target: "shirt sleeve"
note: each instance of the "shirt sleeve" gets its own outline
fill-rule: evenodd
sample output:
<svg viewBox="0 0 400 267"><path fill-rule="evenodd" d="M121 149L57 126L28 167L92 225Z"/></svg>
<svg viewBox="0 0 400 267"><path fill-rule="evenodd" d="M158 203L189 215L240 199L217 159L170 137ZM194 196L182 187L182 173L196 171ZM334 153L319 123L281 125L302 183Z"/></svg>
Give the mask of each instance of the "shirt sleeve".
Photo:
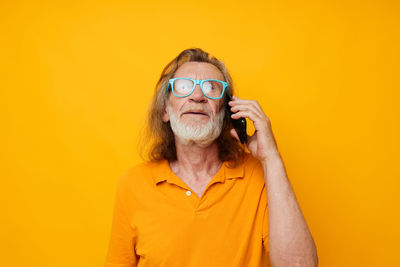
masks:
<svg viewBox="0 0 400 267"><path fill-rule="evenodd" d="M133 267L137 266L138 257L135 252L136 234L130 223L129 216L125 201L126 201L125 194L127 188L124 185L121 178L118 182L117 187L114 207L110 240L106 259L105 267Z"/></svg>

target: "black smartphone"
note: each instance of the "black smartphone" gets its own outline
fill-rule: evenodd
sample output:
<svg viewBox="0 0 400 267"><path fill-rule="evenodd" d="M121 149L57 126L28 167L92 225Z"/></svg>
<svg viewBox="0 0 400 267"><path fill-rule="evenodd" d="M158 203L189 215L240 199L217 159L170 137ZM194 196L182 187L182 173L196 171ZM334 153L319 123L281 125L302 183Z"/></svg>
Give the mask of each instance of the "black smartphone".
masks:
<svg viewBox="0 0 400 267"><path fill-rule="evenodd" d="M242 144L247 143L247 138L246 123L246 118L232 119L231 116L233 113L231 110L231 106L229 106L228 102L233 100L229 94L226 94L226 107L229 114L229 118L231 119L232 124L235 129Z"/></svg>

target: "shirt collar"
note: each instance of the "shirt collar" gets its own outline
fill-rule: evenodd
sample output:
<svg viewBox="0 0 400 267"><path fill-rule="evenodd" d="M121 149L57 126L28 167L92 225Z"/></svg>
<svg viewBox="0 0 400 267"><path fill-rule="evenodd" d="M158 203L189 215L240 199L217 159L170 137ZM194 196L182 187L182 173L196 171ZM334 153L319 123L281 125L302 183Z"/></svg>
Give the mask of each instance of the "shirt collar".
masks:
<svg viewBox="0 0 400 267"><path fill-rule="evenodd" d="M176 175L172 171L167 160L164 159L155 164L157 165L152 167L152 174L154 182L156 185L160 182L165 181L170 181L168 182L174 181L179 183L184 181L176 181ZM236 167L232 168L228 167L228 162L223 162L221 168L213 178L214 182L220 181L221 182L225 182L226 179L230 179L243 178L244 176L244 164L242 163L238 164Z"/></svg>

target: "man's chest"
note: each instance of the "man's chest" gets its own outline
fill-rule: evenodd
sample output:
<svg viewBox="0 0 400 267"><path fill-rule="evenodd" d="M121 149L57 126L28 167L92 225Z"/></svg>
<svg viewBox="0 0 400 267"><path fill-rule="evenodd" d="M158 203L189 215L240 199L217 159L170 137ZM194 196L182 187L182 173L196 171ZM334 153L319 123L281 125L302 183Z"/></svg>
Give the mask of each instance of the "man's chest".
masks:
<svg viewBox="0 0 400 267"><path fill-rule="evenodd" d="M143 194L144 189L136 195L132 215L131 224L137 235L136 253L140 258L141 266L172 266L178 261L181 266L198 266L189 263L193 260L201 266L260 266L240 263L221 264L221 262L229 262L233 260L232 255L244 255L243 260L248 255L249 245L253 250L255 245L261 250L262 226L261 222L266 203L260 203L261 195L263 189L262 185L250 185L239 179L227 179L222 182L211 183L212 179L199 181L181 178L181 182L173 183L165 181L157 185L157 190L151 190L151 197L147 194ZM219 265L206 264L205 260L215 261L215 257L207 257L203 255L217 255ZM235 247L230 244L241 244ZM202 197L197 198L194 193ZM189 189L193 194L188 194ZM187 185L183 186L182 181ZM226 250L229 246L230 250Z"/></svg>
<svg viewBox="0 0 400 267"><path fill-rule="evenodd" d="M206 177L203 178L198 180L188 179L181 178L198 197L201 198L201 197L209 182L210 182L212 178Z"/></svg>

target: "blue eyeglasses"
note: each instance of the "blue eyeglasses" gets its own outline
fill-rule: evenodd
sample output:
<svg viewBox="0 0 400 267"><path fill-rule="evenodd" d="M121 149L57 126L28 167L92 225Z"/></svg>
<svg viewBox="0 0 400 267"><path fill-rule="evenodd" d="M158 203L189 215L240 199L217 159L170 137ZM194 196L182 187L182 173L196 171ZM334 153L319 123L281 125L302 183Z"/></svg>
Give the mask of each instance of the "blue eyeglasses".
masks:
<svg viewBox="0 0 400 267"><path fill-rule="evenodd" d="M171 79L170 78L166 91L167 93L169 86L171 86L173 95L177 97L186 97L192 94L197 84L199 84L201 88L202 93L208 98L213 99L218 99L222 98L226 90L228 93L228 83L226 82L214 79L199 80L188 78L175 78Z"/></svg>

